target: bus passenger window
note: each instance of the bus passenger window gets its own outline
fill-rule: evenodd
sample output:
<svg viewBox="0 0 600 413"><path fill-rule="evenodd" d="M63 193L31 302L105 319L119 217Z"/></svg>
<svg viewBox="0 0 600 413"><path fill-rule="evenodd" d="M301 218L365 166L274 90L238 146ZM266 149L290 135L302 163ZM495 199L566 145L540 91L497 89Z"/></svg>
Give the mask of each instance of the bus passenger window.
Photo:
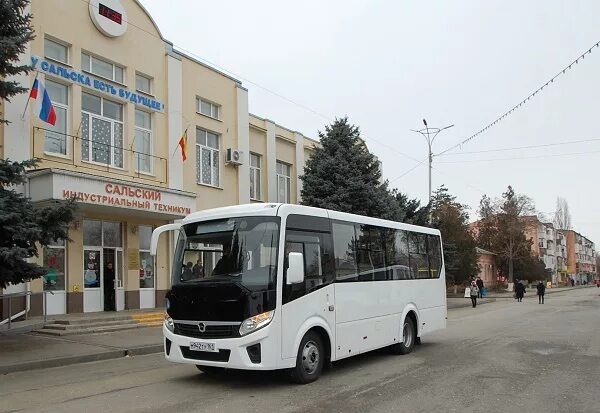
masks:
<svg viewBox="0 0 600 413"><path fill-rule="evenodd" d="M425 234L411 232L409 235L409 243L410 265L415 276L419 279L425 279L430 278L429 265L429 261L427 251L427 235Z"/></svg>
<svg viewBox="0 0 600 413"><path fill-rule="evenodd" d="M354 224L333 222L332 224L336 277L337 281L355 281L357 277L357 270L355 246L355 237Z"/></svg>

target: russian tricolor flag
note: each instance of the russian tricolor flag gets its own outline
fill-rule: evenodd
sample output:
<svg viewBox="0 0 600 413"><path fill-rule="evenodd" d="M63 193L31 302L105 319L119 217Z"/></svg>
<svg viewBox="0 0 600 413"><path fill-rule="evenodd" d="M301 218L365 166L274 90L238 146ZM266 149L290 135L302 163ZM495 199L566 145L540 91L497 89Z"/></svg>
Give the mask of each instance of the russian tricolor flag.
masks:
<svg viewBox="0 0 600 413"><path fill-rule="evenodd" d="M41 101L39 113L39 116L41 120L54 126L56 122L56 113L50 98L46 89L41 80L36 77L33 84L30 94L30 98L38 101L39 103L38 97L40 97Z"/></svg>

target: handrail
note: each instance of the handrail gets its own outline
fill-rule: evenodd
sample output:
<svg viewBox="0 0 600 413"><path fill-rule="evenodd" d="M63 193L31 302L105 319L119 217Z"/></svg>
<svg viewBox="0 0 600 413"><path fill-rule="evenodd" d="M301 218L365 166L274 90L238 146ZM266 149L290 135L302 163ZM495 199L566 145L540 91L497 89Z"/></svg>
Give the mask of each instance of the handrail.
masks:
<svg viewBox="0 0 600 413"><path fill-rule="evenodd" d="M27 304L25 310L13 315L11 314L12 310L12 299L16 297L29 297L35 295L42 295L43 299L43 319L45 323L47 320L47 300L46 295L49 293L54 296L54 292L50 290L35 292L29 290L27 291L5 294L0 294L0 301L8 298L8 315L7 319L0 320L0 325L8 324L8 329L11 329L13 319L19 317L24 314L26 319L28 314L30 310Z"/></svg>

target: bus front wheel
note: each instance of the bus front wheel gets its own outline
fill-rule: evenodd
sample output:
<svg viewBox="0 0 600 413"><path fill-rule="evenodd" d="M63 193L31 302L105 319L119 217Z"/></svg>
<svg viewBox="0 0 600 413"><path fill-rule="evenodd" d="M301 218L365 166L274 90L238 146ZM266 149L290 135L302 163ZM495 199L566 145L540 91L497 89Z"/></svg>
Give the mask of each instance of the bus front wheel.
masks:
<svg viewBox="0 0 600 413"><path fill-rule="evenodd" d="M301 340L297 355L296 366L290 370L290 376L293 382L300 384L306 384L317 380L321 374L325 357L325 351L321 336L313 331L309 331Z"/></svg>
<svg viewBox="0 0 600 413"><path fill-rule="evenodd" d="M416 335L416 330L413 319L407 316L404 321L402 329L402 336L403 342L395 344L391 346L392 352L395 354L402 354L402 355L410 353L413 349L418 339Z"/></svg>

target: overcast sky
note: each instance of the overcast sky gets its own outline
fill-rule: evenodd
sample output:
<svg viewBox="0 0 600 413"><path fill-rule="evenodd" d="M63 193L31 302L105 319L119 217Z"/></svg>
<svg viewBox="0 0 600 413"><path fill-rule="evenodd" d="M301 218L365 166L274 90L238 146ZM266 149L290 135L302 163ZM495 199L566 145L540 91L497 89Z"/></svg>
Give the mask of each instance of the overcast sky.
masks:
<svg viewBox="0 0 600 413"><path fill-rule="evenodd" d="M301 2L281 1L241 1L141 0L154 18L165 37L177 46L235 74L249 90L250 111L314 138L329 119L347 114L352 122L360 126L370 148L383 162L384 174L393 187L427 202L427 168L425 163L401 179L395 179L417 163L399 152L420 160L427 156L425 139L409 130L421 127L424 116L431 126L457 125L437 137L434 152L438 152L466 138L535 90L600 39L598 21L600 2L555 0L419 1L306 0ZM433 186L446 185L459 200L471 206L472 219L483 192L498 197L509 185L534 199L537 210L551 214L558 194L568 199L575 229L600 244L600 192L598 186L600 171L600 141L542 148L471 154L466 152L600 138L600 49L596 48L593 53L512 115L470 143L434 161ZM298 103L294 105L248 82L252 81ZM541 158L504 160L536 156Z"/></svg>

